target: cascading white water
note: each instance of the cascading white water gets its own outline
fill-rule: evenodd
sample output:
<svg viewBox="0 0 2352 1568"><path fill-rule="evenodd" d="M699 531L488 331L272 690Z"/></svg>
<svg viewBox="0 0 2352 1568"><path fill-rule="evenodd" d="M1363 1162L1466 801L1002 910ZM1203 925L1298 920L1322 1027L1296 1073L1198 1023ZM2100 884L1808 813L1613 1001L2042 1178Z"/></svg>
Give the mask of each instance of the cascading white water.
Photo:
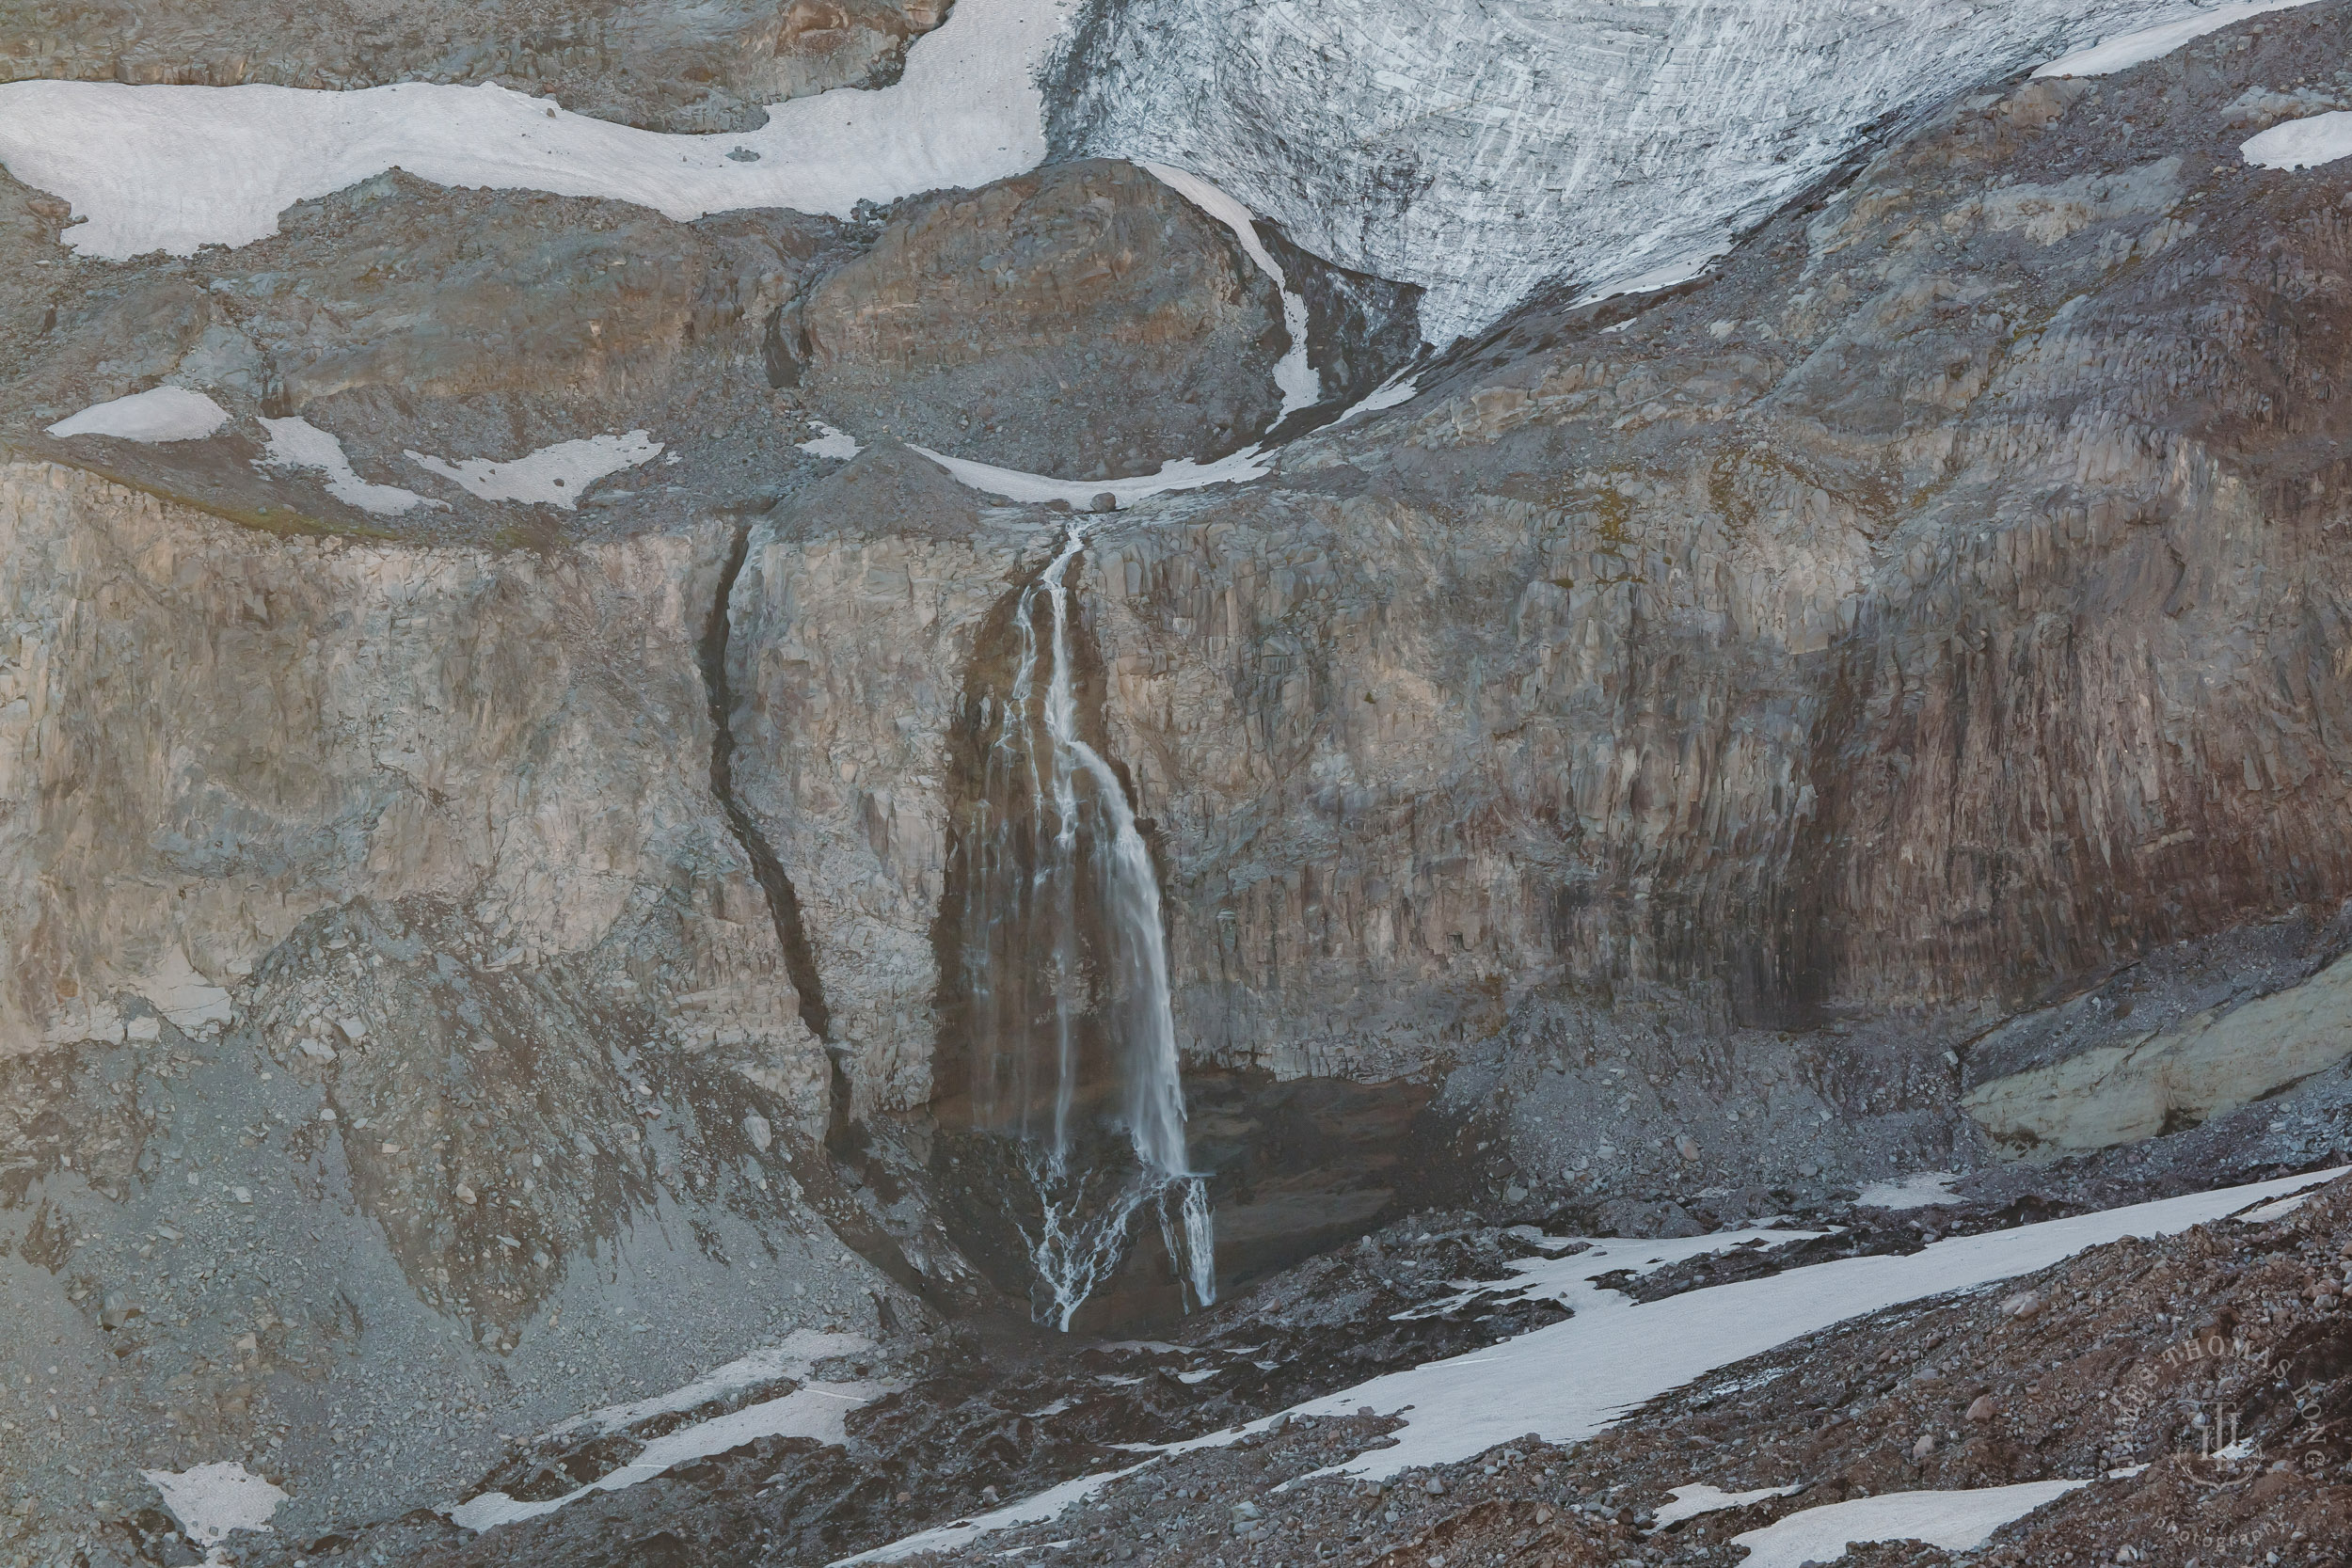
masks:
<svg viewBox="0 0 2352 1568"><path fill-rule="evenodd" d="M1026 801L1026 811L984 824L971 853L964 964L984 1065L974 1110L981 1126L1019 1133L1042 1215L1035 1231L1023 1228L1042 1293L1039 1313L1066 1331L1077 1310L1120 1266L1135 1215L1153 1205L1168 1256L1193 1304L1216 1300L1213 1222L1203 1178L1189 1169L1184 1101L1156 873L1120 780L1079 731L1065 575L1085 541L1073 525L1063 546L1016 606L1017 657L988 758L990 800ZM1099 908L1117 1122L1124 1127L1135 1167L1116 1170L1074 1156L1088 1148L1078 1125L1082 1023L1094 1000L1080 928L1082 901ZM1041 595L1051 634L1041 649L1034 627ZM1034 1079L1045 1057L1055 1071L1050 1092ZM1041 970L1036 975L1000 974L1007 965Z"/></svg>

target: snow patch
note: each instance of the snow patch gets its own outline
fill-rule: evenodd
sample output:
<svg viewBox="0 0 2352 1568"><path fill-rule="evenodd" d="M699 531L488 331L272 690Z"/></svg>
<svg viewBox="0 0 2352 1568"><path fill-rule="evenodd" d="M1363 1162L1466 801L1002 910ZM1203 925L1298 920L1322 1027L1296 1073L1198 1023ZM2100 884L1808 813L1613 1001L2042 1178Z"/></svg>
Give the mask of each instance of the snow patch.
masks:
<svg viewBox="0 0 2352 1568"><path fill-rule="evenodd" d="M2093 76L2113 73L2164 56L2195 39L2260 14L2309 5L2314 0L2244 0L2240 3L2226 4L2174 22L2124 33L2045 63L2033 72L2034 77Z"/></svg>
<svg viewBox="0 0 2352 1568"><path fill-rule="evenodd" d="M501 1492L487 1492L443 1512L457 1526L479 1531L539 1516L594 1494L618 1490L653 1478L676 1465L723 1452L762 1437L808 1437L827 1446L846 1443L846 1415L899 1386L892 1383L809 1383L788 1394L682 1428L652 1440L628 1464L565 1495L540 1501L519 1501Z"/></svg>
<svg viewBox="0 0 2352 1568"><path fill-rule="evenodd" d="M1408 373L1399 371L1332 421L1333 427L1345 423L1359 416L1399 405L1418 395L1418 373Z"/></svg>
<svg viewBox="0 0 2352 1568"><path fill-rule="evenodd" d="M835 1561L827 1568L850 1568L854 1564L898 1561L922 1553L957 1551L984 1534L1026 1524L1049 1522L1113 1482L1144 1467L1141 1464L1124 1469L1077 1478L1023 1500L971 1518L932 1528Z"/></svg>
<svg viewBox="0 0 2352 1568"><path fill-rule="evenodd" d="M1653 1529L1659 1529L1691 1517L1743 1506L1772 1497L1789 1495L1802 1489L1798 1483L1729 1495L1709 1484L1696 1484L1674 1488L1669 1492L1670 1503L1655 1511Z"/></svg>
<svg viewBox="0 0 2352 1568"><path fill-rule="evenodd" d="M1279 290L1290 347L1274 370L1273 378L1283 395L1280 416L1315 404L1321 398L1321 379L1308 359L1308 310L1302 296L1290 287L1283 272L1264 245L1255 228L1255 217L1249 209L1200 175L1167 165L1144 161L1140 166L1232 231L1241 247Z"/></svg>
<svg viewBox="0 0 2352 1568"><path fill-rule="evenodd" d="M1850 1545L1886 1541L1916 1540L1949 1550L1965 1552L1982 1544L1995 1529L2090 1481L2062 1480L1964 1491L1894 1493L1799 1511L1769 1526L1735 1536L1732 1544L1751 1549L1740 1568L1799 1568L1807 1563L1828 1563L1843 1558Z"/></svg>
<svg viewBox="0 0 2352 1568"><path fill-rule="evenodd" d="M290 1498L286 1492L235 1462L215 1462L177 1473L159 1470L142 1470L139 1474L160 1492L166 1505L180 1521L188 1540L200 1546L215 1547L234 1530L266 1531L277 1507ZM208 1549L207 1561L215 1560Z"/></svg>
<svg viewBox="0 0 2352 1568"><path fill-rule="evenodd" d="M777 1345L753 1352L670 1392L633 1402L604 1407L575 1418L550 1430L546 1435L555 1439L590 1427L599 1432L617 1431L656 1416L690 1410L705 1402L768 1383L806 1378L816 1361L871 1350L874 1341L856 1334L797 1328Z"/></svg>
<svg viewBox="0 0 2352 1568"><path fill-rule="evenodd" d="M259 420L269 436L269 446L257 465L318 471L326 475L326 489L331 496L373 515L398 515L421 506L447 510L446 503L430 499L402 487L373 483L361 480L352 467L338 437L297 417Z"/></svg>
<svg viewBox="0 0 2352 1568"><path fill-rule="evenodd" d="M798 449L817 456L846 461L858 455L864 447L851 436L823 421L810 420L809 424L819 433L817 437L797 444Z"/></svg>
<svg viewBox="0 0 2352 1568"><path fill-rule="evenodd" d="M411 450L405 453L412 461L486 500L514 500L574 510L585 489L610 474L646 462L662 451L664 444L651 440L647 430L638 429L622 436L602 435L545 447L509 463L469 458L453 463Z"/></svg>
<svg viewBox="0 0 2352 1568"><path fill-rule="evenodd" d="M1183 458L1167 463L1154 474L1127 479L1101 481L1064 481L946 455L911 442L908 448L939 465L961 483L980 491L1004 496L1016 502L1033 504L1060 499L1083 509L1098 495L1110 492L1121 508L1151 496L1230 482L1241 483L1261 478L1273 471L1272 454L1253 446L1205 465Z"/></svg>
<svg viewBox="0 0 2352 1568"><path fill-rule="evenodd" d="M771 105L761 130L712 135L658 134L567 112L544 100L497 87L409 84L342 92L261 86L209 87L39 80L0 85L0 160L18 180L68 199L84 221L64 232L65 243L84 254L119 260L157 250L186 256L203 244L244 245L277 232L278 214L297 201L324 197L395 167L442 186L535 190L631 201L684 222L715 212L778 206L847 217L861 199L883 202L934 189L982 185L1032 168L1045 156L1041 95L1033 78L1062 27L1070 0L959 0L945 24L911 45L899 82L880 90L842 88ZM755 162L729 158L738 147L760 154Z"/></svg>
<svg viewBox="0 0 2352 1568"><path fill-rule="evenodd" d="M228 421L230 415L204 393L175 386L165 386L90 406L48 428L45 434L59 438L88 435L108 436L151 444L184 441L208 437Z"/></svg>
<svg viewBox="0 0 2352 1568"><path fill-rule="evenodd" d="M1952 1189L1958 1178L1954 1173L1924 1171L1898 1182L1880 1181L1868 1183L1862 1188L1856 1200L1858 1206L1898 1211L1947 1205L1958 1200Z"/></svg>
<svg viewBox="0 0 2352 1568"><path fill-rule="evenodd" d="M2241 144L2241 155L2249 165L2279 169L2319 166L2352 154L2352 112L2337 111L2284 122L2257 135Z"/></svg>

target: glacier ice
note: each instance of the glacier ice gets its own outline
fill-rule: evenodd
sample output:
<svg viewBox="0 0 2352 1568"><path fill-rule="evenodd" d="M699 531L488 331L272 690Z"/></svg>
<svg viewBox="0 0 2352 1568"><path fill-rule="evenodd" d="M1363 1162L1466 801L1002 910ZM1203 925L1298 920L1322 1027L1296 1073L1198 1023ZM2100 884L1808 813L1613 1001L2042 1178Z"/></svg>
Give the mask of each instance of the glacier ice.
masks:
<svg viewBox="0 0 2352 1568"><path fill-rule="evenodd" d="M2184 0L1096 0L1062 50L1047 91L1050 139L1057 154L1117 156L1210 170L1235 199L1279 221L1297 244L1342 265L1424 287L1423 335L1439 344L1486 325L1541 285L1564 278L1589 293L1608 293L1645 275L1686 276L1698 261L1850 155L1877 124L1975 82L2001 78L2121 32L2187 19L2210 8Z"/></svg>

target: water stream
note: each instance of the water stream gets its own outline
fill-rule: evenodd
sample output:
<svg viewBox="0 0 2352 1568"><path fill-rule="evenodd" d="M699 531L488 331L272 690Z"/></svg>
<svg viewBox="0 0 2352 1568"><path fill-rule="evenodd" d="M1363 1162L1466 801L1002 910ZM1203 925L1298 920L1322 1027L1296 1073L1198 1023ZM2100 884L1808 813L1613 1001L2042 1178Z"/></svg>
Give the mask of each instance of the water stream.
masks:
<svg viewBox="0 0 2352 1568"><path fill-rule="evenodd" d="M1035 1314L1067 1331L1077 1309L1120 1268L1141 1211L1152 1209L1188 1307L1216 1300L1213 1223L1203 1179L1191 1170L1156 871L1120 779L1079 728L1066 574L1085 543L1077 526L1016 606L1014 663L1001 699L982 704L988 743L983 817L965 847L972 860L961 937L975 1069L974 1118L977 1127L1015 1137L1039 1205L1037 1221L1021 1227L1036 1273Z"/></svg>

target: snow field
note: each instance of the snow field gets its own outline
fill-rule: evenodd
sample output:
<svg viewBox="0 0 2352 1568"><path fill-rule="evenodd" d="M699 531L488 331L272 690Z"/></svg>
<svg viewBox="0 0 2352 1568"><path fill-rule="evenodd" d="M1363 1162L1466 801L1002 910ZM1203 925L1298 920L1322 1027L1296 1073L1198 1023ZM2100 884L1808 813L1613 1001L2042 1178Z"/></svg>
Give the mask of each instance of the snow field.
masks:
<svg viewBox="0 0 2352 1568"><path fill-rule="evenodd" d="M622 436L603 435L554 444L507 463L479 458L453 462L410 450L405 455L420 466L456 483L473 495L488 500L516 500L575 510L580 498L594 483L614 472L644 464L663 451L663 443L651 441L648 431L640 428Z"/></svg>
<svg viewBox="0 0 2352 1568"><path fill-rule="evenodd" d="M159 250L184 256L206 243L237 246L275 233L281 211L397 168L443 186L536 190L631 201L683 221L723 211L773 206L847 217L861 199L883 202L934 189L982 184L1033 168L1045 155L1041 97L1033 76L1050 53L1073 0L960 0L944 24L911 45L900 82L880 90L843 88L774 105L761 130L740 134L668 135L568 113L552 102L496 87L409 84L342 92L255 86L211 87L35 80L0 86L0 161L17 180L69 199L83 222L66 231L65 243L85 254L118 260ZM737 148L757 154L751 162L728 157Z"/></svg>
<svg viewBox="0 0 2352 1568"><path fill-rule="evenodd" d="M2224 4L2174 22L2122 33L2046 63L2032 73L2037 77L2104 75L2113 73L2158 58L2204 35L2267 12L2298 8L2314 0L2242 0L2238 3Z"/></svg>
<svg viewBox="0 0 2352 1568"><path fill-rule="evenodd" d="M1850 1545L1884 1541L1918 1540L1948 1550L1966 1551L1982 1544L1994 1530L2090 1482L2086 1481L2054 1481L1973 1490L1892 1493L1796 1512L1767 1527L1734 1536L1732 1544L1751 1549L1740 1568L1799 1568L1807 1563L1829 1563L1844 1557Z"/></svg>
<svg viewBox="0 0 2352 1568"><path fill-rule="evenodd" d="M1991 1284L2048 1267L2088 1248L2130 1236L2163 1236L2227 1216L2248 1205L2321 1184L2341 1171L2234 1188L1938 1242L1913 1255L1846 1259L1641 1304L1592 1283L1594 1276L1615 1268L1674 1261L1749 1239L1741 1232L1668 1242L1605 1241L1570 1259L1523 1263L1532 1293L1549 1293L1572 1307L1577 1316L1483 1351L1386 1376L1297 1408L1300 1414L1337 1415L1363 1406L1408 1413L1395 1447L1368 1453L1342 1467L1344 1473L1384 1480L1408 1468L1455 1462L1531 1432L1555 1443L1576 1443L1598 1433L1621 1412L1713 1370L1764 1353L1811 1332L1902 1303Z"/></svg>
<svg viewBox="0 0 2352 1568"><path fill-rule="evenodd" d="M446 503L430 499L402 487L373 483L358 478L337 437L298 417L259 420L270 438L260 466L323 472L329 495L373 515L398 515L420 507L446 510Z"/></svg>
<svg viewBox="0 0 2352 1568"><path fill-rule="evenodd" d="M2241 156L2250 165L2277 169L2320 166L2352 154L2352 112L2337 111L2283 122L2257 135L2241 144Z"/></svg>

